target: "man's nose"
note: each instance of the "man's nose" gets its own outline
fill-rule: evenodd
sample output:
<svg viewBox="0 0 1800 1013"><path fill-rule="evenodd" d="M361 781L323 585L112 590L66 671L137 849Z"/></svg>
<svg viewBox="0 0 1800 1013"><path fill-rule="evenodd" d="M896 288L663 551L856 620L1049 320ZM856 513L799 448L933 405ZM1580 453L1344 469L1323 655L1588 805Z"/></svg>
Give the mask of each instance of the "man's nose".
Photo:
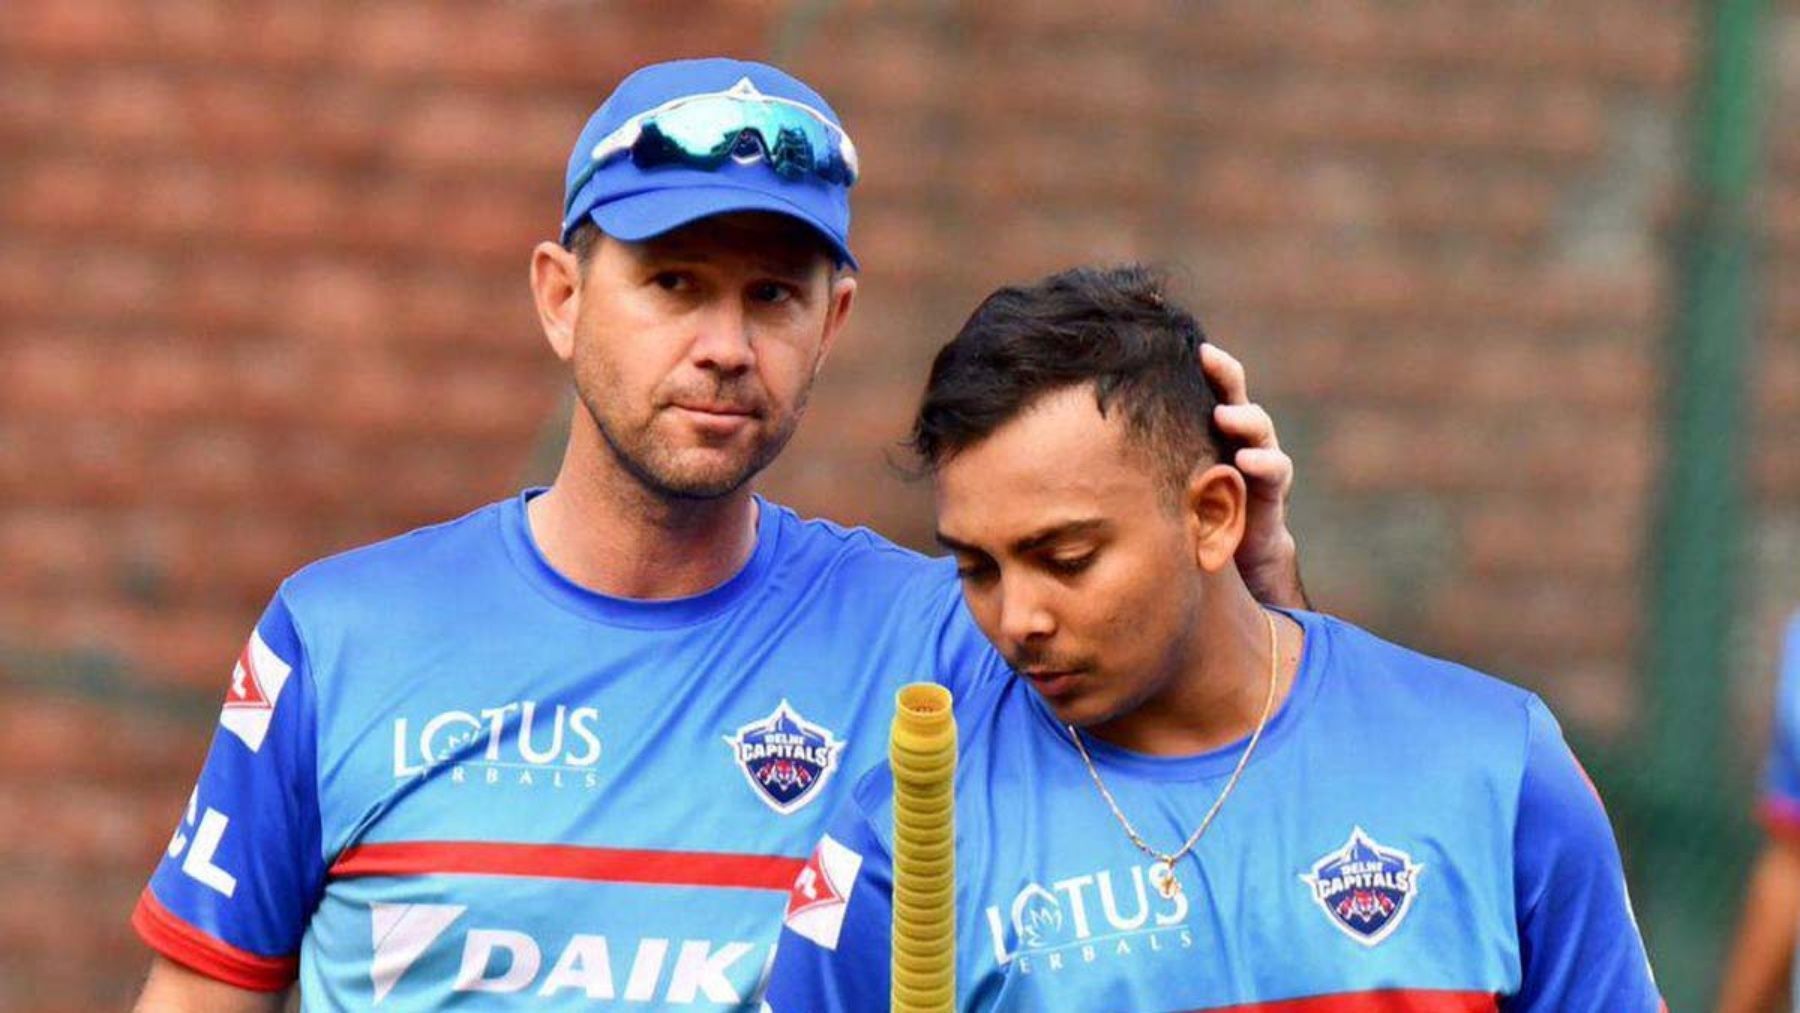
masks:
<svg viewBox="0 0 1800 1013"><path fill-rule="evenodd" d="M1001 579L1000 632L1006 640L1021 645L1049 635L1055 631L1055 619L1040 596L1034 593L1028 579L1022 578Z"/></svg>
<svg viewBox="0 0 1800 1013"><path fill-rule="evenodd" d="M755 353L749 318L739 300L722 298L714 301L697 317L697 331L694 337L693 352L696 366L728 374L746 372L755 363Z"/></svg>

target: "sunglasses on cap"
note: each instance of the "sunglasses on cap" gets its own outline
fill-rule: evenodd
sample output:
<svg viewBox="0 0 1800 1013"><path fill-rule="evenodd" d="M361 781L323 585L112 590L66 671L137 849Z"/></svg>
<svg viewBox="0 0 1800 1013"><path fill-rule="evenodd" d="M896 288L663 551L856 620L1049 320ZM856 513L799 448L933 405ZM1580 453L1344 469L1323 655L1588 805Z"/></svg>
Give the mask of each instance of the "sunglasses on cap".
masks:
<svg viewBox="0 0 1800 1013"><path fill-rule="evenodd" d="M600 168L617 158L629 156L639 168L673 165L715 170L729 159L745 164L765 160L782 178L799 179L811 173L829 184L851 186L859 175L856 148L843 129L812 107L794 100L760 93L746 80L726 91L680 97L636 115L602 138L592 150L589 164L568 188L571 199Z"/></svg>

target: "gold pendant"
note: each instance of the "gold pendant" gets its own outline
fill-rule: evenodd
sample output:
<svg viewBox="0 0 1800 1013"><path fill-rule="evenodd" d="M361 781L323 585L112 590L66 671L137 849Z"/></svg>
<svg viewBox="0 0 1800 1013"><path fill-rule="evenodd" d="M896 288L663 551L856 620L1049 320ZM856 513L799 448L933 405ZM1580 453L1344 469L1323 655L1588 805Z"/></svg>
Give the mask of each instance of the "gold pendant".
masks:
<svg viewBox="0 0 1800 1013"><path fill-rule="evenodd" d="M1182 888L1171 864L1166 861L1159 860L1150 867L1149 877L1152 884L1163 898L1172 900L1180 895Z"/></svg>

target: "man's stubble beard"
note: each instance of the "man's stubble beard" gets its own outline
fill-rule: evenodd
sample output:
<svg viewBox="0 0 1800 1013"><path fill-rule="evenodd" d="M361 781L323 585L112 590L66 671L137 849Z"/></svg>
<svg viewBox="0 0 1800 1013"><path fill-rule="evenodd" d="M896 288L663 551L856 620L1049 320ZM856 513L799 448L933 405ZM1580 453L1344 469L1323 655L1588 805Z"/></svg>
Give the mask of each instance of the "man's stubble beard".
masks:
<svg viewBox="0 0 1800 1013"><path fill-rule="evenodd" d="M702 502L719 499L735 493L776 459L792 437L804 415L812 385L810 378L790 411L747 457L740 467L722 474L692 474L705 469L683 468L678 454L656 440L652 432L658 412L643 426L630 434L611 424L601 399L578 387L577 397L614 460L645 490L662 500Z"/></svg>

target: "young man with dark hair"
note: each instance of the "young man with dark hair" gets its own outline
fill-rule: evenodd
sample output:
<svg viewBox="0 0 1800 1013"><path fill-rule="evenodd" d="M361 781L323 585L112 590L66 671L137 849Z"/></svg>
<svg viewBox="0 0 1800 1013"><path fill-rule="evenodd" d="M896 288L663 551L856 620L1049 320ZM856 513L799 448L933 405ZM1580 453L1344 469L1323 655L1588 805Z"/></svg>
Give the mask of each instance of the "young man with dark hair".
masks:
<svg viewBox="0 0 1800 1013"><path fill-rule="evenodd" d="M733 1009L755 1004L786 895L837 794L880 757L895 688L931 677L966 691L1005 672L961 606L952 569L863 532L807 519L751 493L751 479L782 450L854 302L848 190L858 171L854 146L824 98L772 66L719 59L660 64L630 75L587 123L568 162L560 238L532 250L531 286L542 330L578 392L566 454L555 482L440 525L314 563L284 581L242 652L201 778L132 921L157 954L140 1010L275 1010L296 980L308 1009L682 1007ZM1260 567L1298 595L1281 507L1289 473L1264 416L1244 404L1221 416L1249 435L1266 494ZM1228 360L1213 360L1241 393Z"/></svg>
<svg viewBox="0 0 1800 1013"><path fill-rule="evenodd" d="M1233 558L1245 531L1246 485L1208 419L1214 397L1193 363L1203 333L1149 272L1136 268L1074 270L993 294L935 359L912 439L936 482L939 540L954 553L969 611L1018 676L972 686L960 702L956 829L958 1009L1101 1010L1455 1010L1654 1011L1661 1005L1628 904L1617 848L1602 807L1544 705L1533 695L1451 663L1424 657L1321 614L1267 609L1250 594ZM890 984L892 778L880 768L863 779L817 851L839 905L829 926L813 915L784 931L767 999L773 1011L881 1009Z"/></svg>

